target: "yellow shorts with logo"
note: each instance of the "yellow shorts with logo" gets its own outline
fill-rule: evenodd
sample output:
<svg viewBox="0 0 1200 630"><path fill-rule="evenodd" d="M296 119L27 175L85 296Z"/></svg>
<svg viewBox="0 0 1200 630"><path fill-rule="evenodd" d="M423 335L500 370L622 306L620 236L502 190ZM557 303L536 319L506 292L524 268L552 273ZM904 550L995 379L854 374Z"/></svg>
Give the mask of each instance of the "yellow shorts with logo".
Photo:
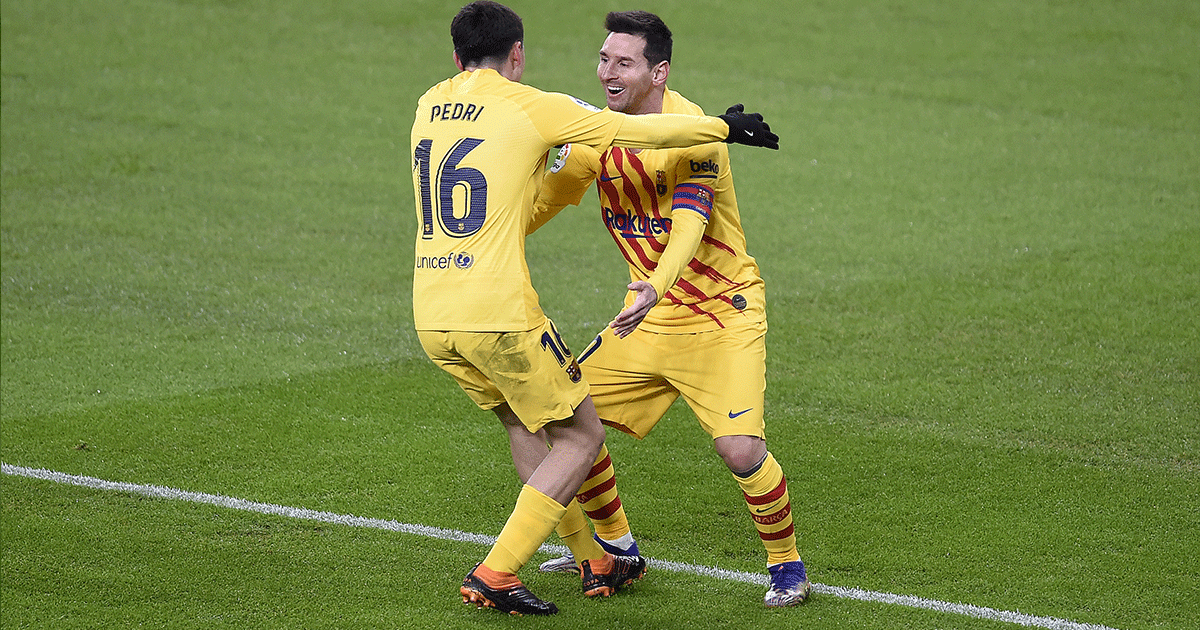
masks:
<svg viewBox="0 0 1200 630"><path fill-rule="evenodd" d="M453 377L464 391L481 409L489 410L507 402L530 432L535 432L547 423L572 417L575 408L588 396L588 384L581 376L580 367L549 319L540 327L529 331L509 332L418 331L418 338L430 359Z"/></svg>
<svg viewBox="0 0 1200 630"><path fill-rule="evenodd" d="M751 435L765 438L764 417L766 359L765 336L767 326L764 322L734 329L688 334L659 334L637 330L621 340L607 327L579 358L584 377L591 386L591 395L601 419L607 424L640 438L645 438L680 395L696 415L704 430L714 438L730 435Z"/></svg>

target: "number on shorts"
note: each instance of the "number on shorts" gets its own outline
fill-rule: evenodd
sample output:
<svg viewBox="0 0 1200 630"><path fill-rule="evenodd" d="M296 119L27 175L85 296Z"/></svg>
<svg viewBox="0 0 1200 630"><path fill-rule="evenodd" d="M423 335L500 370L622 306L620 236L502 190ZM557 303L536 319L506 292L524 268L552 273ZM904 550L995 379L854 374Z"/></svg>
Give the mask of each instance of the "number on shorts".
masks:
<svg viewBox="0 0 1200 630"><path fill-rule="evenodd" d="M552 323L550 325L550 331L543 333L541 340L542 346L550 351L556 358L560 366L565 366L567 363L567 358L571 356L568 348Z"/></svg>
<svg viewBox="0 0 1200 630"><path fill-rule="evenodd" d="M569 349L551 321L549 331L543 333L540 344L554 355L560 366L565 367L568 375L573 382L579 382L583 376L577 362L571 354Z"/></svg>

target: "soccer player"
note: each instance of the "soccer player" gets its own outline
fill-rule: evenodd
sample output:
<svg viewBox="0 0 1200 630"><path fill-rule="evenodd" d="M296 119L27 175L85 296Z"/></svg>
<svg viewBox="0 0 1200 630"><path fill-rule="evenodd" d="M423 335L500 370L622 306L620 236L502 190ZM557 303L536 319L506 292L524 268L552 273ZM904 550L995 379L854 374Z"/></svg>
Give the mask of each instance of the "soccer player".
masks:
<svg viewBox="0 0 1200 630"><path fill-rule="evenodd" d="M603 220L629 267L631 281L624 308L578 359L602 422L644 439L679 395L688 403L740 487L766 553L771 583L763 601L770 607L797 605L808 597L811 587L797 549L788 490L783 470L766 448L764 417L766 316L764 284L755 261L747 252L726 144L714 143L685 148L643 150L569 145L562 148L546 179L530 228L534 230L567 205L577 205L594 180L597 184ZM599 53L598 75L610 110L639 115L701 112L700 108L667 87L673 36L661 19L649 12L609 12L605 25L609 33ZM616 491L611 468L597 468L579 493L579 503L597 527L597 541L616 553L638 553ZM543 563L542 570L579 571L573 558L565 557ZM582 516L567 515L559 535L570 533L565 523L582 523Z"/></svg>
<svg viewBox="0 0 1200 630"><path fill-rule="evenodd" d="M597 109L565 95L546 93L519 83L525 62L523 22L514 11L495 2L481 1L464 6L451 23L455 62L461 73L430 88L418 101L411 135L412 171L417 220L413 292L414 318L419 340L432 361L449 373L480 408L494 411L508 432L538 433L554 447L546 457L517 468L524 485L512 513L485 559L467 574L460 589L464 601L516 614L554 614L558 608L530 593L515 575L559 522L602 449L605 434L575 360L539 306L524 256L524 239L551 148L568 143L601 149L613 144L637 147L682 146L723 140L778 148L778 139L757 115L635 117ZM590 540L570 548L587 562L594 579L592 594L604 595L641 575L646 563L639 558L613 557Z"/></svg>

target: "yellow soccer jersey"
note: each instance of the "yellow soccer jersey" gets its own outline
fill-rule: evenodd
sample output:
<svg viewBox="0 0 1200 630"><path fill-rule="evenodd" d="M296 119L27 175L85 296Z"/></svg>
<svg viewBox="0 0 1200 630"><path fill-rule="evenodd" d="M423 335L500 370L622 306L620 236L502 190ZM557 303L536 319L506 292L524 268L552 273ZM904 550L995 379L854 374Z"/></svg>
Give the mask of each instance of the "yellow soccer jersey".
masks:
<svg viewBox="0 0 1200 630"><path fill-rule="evenodd" d="M653 273L669 241L673 216L680 212L698 212L707 222L699 247L677 280L647 315L640 328L651 332L680 333L716 330L748 322L765 322L765 290L756 261L746 252L746 243L734 190L726 143L711 143L688 148L633 151L615 147L600 153L587 147L572 145L564 148L546 176L530 227L534 229L564 206L578 203L593 180L597 183L602 219L629 265L631 280L647 280ZM663 112L694 113L701 109L672 90L665 91ZM632 305L633 293L626 295L626 306Z"/></svg>
<svg viewBox="0 0 1200 630"><path fill-rule="evenodd" d="M413 292L414 317L417 330L451 330L489 332L530 330L545 321L525 263L524 237L550 148L570 142L604 148L615 141L633 146L678 146L723 139L729 127L717 118L661 117L647 125L633 117L598 109L563 94L548 93L509 80L489 68L459 74L433 87L419 99L411 135L412 175L416 203L417 227Z"/></svg>

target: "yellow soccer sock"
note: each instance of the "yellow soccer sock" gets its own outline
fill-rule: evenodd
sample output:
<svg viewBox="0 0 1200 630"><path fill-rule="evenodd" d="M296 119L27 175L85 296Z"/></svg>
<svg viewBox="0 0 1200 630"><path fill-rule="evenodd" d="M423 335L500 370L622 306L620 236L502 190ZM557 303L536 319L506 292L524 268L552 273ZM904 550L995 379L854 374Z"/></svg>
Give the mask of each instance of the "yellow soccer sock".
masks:
<svg viewBox="0 0 1200 630"><path fill-rule="evenodd" d="M605 550L593 539L591 530L588 526L585 516L577 501L573 500L566 508L566 513L556 528L556 532L570 550L575 559L577 564L585 560L595 560L603 556Z"/></svg>
<svg viewBox="0 0 1200 630"><path fill-rule="evenodd" d="M745 477L733 475L742 490L751 515L768 555L767 565L799 560L787 484L781 467L769 452L759 468Z"/></svg>
<svg viewBox="0 0 1200 630"><path fill-rule="evenodd" d="M604 444L587 478L582 485L577 498L583 510L591 520L598 536L604 540L615 541L630 533L630 527L616 488L615 474L608 448Z"/></svg>
<svg viewBox="0 0 1200 630"><path fill-rule="evenodd" d="M565 507L531 486L526 484L522 489L513 511L483 563L486 568L501 573L515 574L533 555L559 523L566 511Z"/></svg>

